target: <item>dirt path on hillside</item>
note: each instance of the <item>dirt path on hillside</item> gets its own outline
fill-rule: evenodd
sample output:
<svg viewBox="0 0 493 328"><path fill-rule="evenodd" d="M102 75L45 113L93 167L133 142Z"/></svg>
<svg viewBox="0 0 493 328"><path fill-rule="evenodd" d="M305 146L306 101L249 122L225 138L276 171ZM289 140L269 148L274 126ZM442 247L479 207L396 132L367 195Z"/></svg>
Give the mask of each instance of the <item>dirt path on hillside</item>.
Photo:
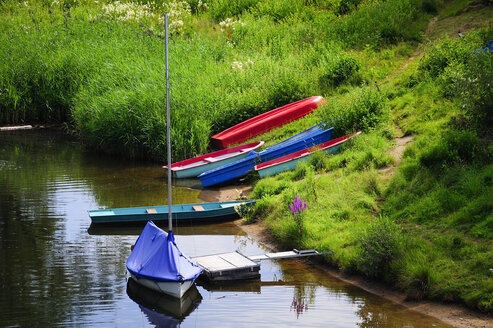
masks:
<svg viewBox="0 0 493 328"><path fill-rule="evenodd" d="M388 154L392 156L394 160L394 164L391 166L379 169L378 172L383 173L388 177L389 177L394 173L396 168L402 160L404 151L406 148L408 143L414 140L413 136L404 136L402 137L394 138L396 145L389 150Z"/></svg>

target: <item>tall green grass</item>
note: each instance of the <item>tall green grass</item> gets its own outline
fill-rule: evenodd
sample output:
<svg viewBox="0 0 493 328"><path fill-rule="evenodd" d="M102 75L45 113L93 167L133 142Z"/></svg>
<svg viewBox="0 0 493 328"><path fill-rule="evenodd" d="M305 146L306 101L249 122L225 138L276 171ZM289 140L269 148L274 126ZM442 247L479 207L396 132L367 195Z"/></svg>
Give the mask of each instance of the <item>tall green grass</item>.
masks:
<svg viewBox="0 0 493 328"><path fill-rule="evenodd" d="M144 14L138 19L117 11L110 0L101 3L64 1L51 3L33 0L22 4L12 1L3 2L0 9L4 14L0 21L2 44L0 51L3 60L0 66L0 121L5 124L24 122L70 122L90 147L130 157L165 158L164 89L164 52L162 24L159 17L172 3L164 0L144 5L130 2L124 4ZM188 27L174 32L171 43L171 103L173 111L173 155L177 160L207 151L209 136L253 116L290 102L314 95L327 93L341 86L361 83L366 70L354 54L341 50L355 44L345 37L334 38L329 42L319 40L321 35L326 35L328 21L321 25L320 19L334 13L334 6L325 6L317 2L261 1L230 2L217 0L208 3L208 9L198 8L198 2L190 2L190 9L200 19L214 18L211 27L217 30L213 35L201 36ZM330 30L342 22L362 22L366 16L358 16L358 9L330 24ZM222 32L218 22L230 17L240 22ZM388 12L403 10L408 0L402 0L403 7L389 7ZM187 24L193 22L184 14L176 16ZM384 3L375 3L371 8L389 6ZM353 32L354 40L362 37Z"/></svg>

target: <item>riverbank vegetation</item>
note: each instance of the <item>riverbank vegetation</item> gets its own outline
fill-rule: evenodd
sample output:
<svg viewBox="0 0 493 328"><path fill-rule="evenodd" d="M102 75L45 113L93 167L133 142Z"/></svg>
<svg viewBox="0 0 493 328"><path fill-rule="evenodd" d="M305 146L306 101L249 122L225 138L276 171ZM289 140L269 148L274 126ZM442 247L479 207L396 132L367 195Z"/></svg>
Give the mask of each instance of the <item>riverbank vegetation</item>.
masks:
<svg viewBox="0 0 493 328"><path fill-rule="evenodd" d="M361 129L364 133L346 144L341 154L330 156L318 154L292 172L260 180L251 177L255 186L252 196L258 199L255 210L247 215L247 221L262 221L282 247L302 247L335 252L324 260L346 272L360 274L384 281L408 294L409 298L458 302L483 312L493 312L493 186L492 107L493 54L480 48L493 39L491 0L456 1L424 0L361 1L276 0L129 2L77 0L6 2L0 3L0 124L64 123L69 131L79 135L88 146L107 153L158 160L166 158L165 73L162 12L170 12L171 45L170 52L173 159L178 160L208 151L210 136L255 115L296 100L322 94L328 103L308 117L261 136L269 145L321 121L332 123L338 136ZM294 216L289 207L297 197L308 206ZM400 157L396 150L402 136L413 136Z"/></svg>

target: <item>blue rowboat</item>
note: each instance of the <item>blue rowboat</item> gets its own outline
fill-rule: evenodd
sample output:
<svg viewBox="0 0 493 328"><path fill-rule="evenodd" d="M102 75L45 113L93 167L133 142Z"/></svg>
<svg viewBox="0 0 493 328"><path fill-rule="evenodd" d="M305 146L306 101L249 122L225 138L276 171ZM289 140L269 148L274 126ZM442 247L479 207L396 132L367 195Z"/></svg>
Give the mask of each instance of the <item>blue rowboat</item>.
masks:
<svg viewBox="0 0 493 328"><path fill-rule="evenodd" d="M254 170L255 165L313 146L330 140L333 128L325 129L325 123L320 123L281 142L267 148L261 152L252 151L246 158L210 171L205 172L198 176L203 186L207 187L233 180L245 176L250 172Z"/></svg>
<svg viewBox="0 0 493 328"><path fill-rule="evenodd" d="M299 163L302 162L308 161L315 152L319 151L323 151L329 154L335 154L340 151L342 144L354 136L361 134L361 131L356 133L337 138L314 146L310 148L298 151L273 160L256 165L255 169L262 178L287 171L294 170Z"/></svg>
<svg viewBox="0 0 493 328"><path fill-rule="evenodd" d="M261 147L264 143L264 141L259 141L226 149L203 155L172 164L171 167L172 177L181 179L184 178L195 178L202 173L239 160L248 156L249 152ZM167 166L163 166L163 168L167 168Z"/></svg>
<svg viewBox="0 0 493 328"><path fill-rule="evenodd" d="M256 200L241 200L239 201L217 202L186 204L180 204L172 205L172 213L173 219L182 221L191 220L202 222L219 221L238 218L239 216L236 210L239 206L253 204ZM168 221L168 205L156 206L94 210L88 211L93 224L124 223L146 222L150 220L157 221Z"/></svg>

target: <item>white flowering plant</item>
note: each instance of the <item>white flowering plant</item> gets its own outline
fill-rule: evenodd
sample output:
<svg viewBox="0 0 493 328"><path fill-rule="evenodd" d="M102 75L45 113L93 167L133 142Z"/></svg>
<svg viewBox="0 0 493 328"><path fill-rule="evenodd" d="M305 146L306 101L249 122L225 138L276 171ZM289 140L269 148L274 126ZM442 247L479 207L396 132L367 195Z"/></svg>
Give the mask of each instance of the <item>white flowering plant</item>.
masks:
<svg viewBox="0 0 493 328"><path fill-rule="evenodd" d="M235 20L231 18L226 18L225 20L220 22L219 25L222 32L225 32L228 38L231 38L232 32L239 26L244 26L245 24L239 20Z"/></svg>
<svg viewBox="0 0 493 328"><path fill-rule="evenodd" d="M248 59L247 61L243 62L238 61L234 61L231 66L232 69L235 70L240 71L253 67L254 63L252 60Z"/></svg>

